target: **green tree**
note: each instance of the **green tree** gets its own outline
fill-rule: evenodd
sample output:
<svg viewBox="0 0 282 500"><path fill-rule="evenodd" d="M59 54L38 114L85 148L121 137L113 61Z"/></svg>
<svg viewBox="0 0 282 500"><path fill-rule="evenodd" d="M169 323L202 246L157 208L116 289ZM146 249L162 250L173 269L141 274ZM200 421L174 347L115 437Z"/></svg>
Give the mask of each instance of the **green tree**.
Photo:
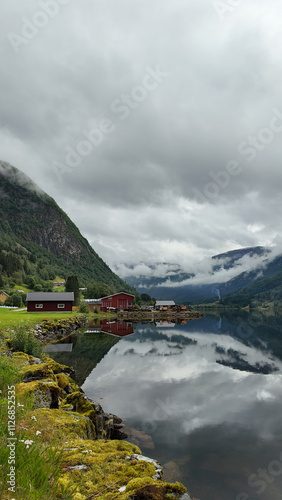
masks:
<svg viewBox="0 0 282 500"><path fill-rule="evenodd" d="M136 295L135 296L133 302L134 306L141 306L142 300L141 301L141 296L138 292L134 294Z"/></svg>
<svg viewBox="0 0 282 500"><path fill-rule="evenodd" d="M79 307L79 312L81 313L88 314L89 312L89 304L85 301L81 301Z"/></svg>
<svg viewBox="0 0 282 500"><path fill-rule="evenodd" d="M77 276L69 276L66 281L65 290L67 292L73 292L74 294L74 305L77 306L79 305L80 297L80 295L79 284Z"/></svg>
<svg viewBox="0 0 282 500"><path fill-rule="evenodd" d="M7 298L5 302L5 305L10 306L18 307L18 308L23 306L25 303L26 296L25 294L16 292L17 293L14 293Z"/></svg>
<svg viewBox="0 0 282 500"><path fill-rule="evenodd" d="M142 302L149 303L151 302L152 298L149 294L143 293L141 293L141 298Z"/></svg>
<svg viewBox="0 0 282 500"><path fill-rule="evenodd" d="M34 291L37 292L39 292L43 290L43 288L41 284L36 284L34 287Z"/></svg>
<svg viewBox="0 0 282 500"><path fill-rule="evenodd" d="M35 277L31 276L30 275L26 281L26 285L27 283L28 288L33 289L34 289L35 284L36 286L36 281Z"/></svg>

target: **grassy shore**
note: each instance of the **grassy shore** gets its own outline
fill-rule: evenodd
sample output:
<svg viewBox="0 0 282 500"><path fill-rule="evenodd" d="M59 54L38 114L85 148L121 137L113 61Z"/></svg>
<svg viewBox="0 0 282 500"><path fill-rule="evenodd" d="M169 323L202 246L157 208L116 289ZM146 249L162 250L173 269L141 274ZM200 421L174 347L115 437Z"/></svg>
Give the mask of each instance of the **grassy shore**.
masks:
<svg viewBox="0 0 282 500"><path fill-rule="evenodd" d="M51 320L58 319L64 319L68 317L72 316L72 313L51 313L47 315L40 313L29 313L25 310L8 309L0 308L0 331L6 331L15 328L19 326L26 326L31 327L38 323L47 318Z"/></svg>
<svg viewBox="0 0 282 500"><path fill-rule="evenodd" d="M9 309L0 308L0 333L8 332L8 331L20 326L32 327L46 319L51 320L58 320L70 318L75 315L80 314L79 312L65 313L29 313L25 310ZM98 314L87 314L86 316L96 319L113 319L113 315L109 313L100 313Z"/></svg>

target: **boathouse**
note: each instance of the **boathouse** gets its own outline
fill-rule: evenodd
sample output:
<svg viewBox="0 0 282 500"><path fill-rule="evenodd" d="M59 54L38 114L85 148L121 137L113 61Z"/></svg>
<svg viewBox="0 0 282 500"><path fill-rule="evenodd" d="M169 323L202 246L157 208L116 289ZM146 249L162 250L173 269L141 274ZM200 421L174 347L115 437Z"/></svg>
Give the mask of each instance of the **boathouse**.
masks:
<svg viewBox="0 0 282 500"><path fill-rule="evenodd" d="M109 309L118 309L116 310L132 309L133 305L134 295L124 292L121 292L101 298L101 309L102 311L106 311Z"/></svg>
<svg viewBox="0 0 282 500"><path fill-rule="evenodd" d="M36 313L52 313L61 313L65 312L67 313L72 312L72 308L74 300L74 292L29 292L26 299L27 305L27 312Z"/></svg>

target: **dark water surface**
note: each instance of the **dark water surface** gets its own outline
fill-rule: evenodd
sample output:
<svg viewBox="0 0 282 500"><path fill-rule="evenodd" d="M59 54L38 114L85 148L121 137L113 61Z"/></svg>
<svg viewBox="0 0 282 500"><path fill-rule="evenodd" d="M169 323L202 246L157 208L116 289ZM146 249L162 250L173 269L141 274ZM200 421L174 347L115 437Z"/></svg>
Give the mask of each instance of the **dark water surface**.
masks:
<svg viewBox="0 0 282 500"><path fill-rule="evenodd" d="M54 359L71 366L76 370L78 381L88 396L101 403L105 411L115 413L125 420L126 425L150 435L152 440L145 440L141 446L143 453L160 461L165 471L165 479L182 481L187 487L191 495L202 500L282 500L282 494L282 318L274 316L264 317L258 314L236 313L213 313L201 319L177 325L171 324L147 324L91 325L90 332L70 337L71 346L60 347L62 352L50 353ZM101 329L112 333L103 333Z"/></svg>

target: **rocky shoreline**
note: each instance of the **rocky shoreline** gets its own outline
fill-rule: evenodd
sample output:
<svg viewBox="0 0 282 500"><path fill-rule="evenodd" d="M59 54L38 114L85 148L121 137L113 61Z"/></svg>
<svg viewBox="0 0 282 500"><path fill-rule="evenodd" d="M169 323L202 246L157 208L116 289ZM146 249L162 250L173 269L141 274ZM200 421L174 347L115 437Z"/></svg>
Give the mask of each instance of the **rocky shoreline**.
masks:
<svg viewBox="0 0 282 500"><path fill-rule="evenodd" d="M135 322L142 321L146 321L150 322L155 321L169 321L177 323L181 323L183 321L188 321L204 317L204 313L202 312L190 310L178 312L170 311L155 311L157 310L149 311L145 311L139 310L137 311L120 311L114 316L119 320L133 321Z"/></svg>
<svg viewBox="0 0 282 500"><path fill-rule="evenodd" d="M53 320L43 319L40 324L36 324L34 328L30 330L37 340L39 340L41 344L45 345L49 343L54 341L59 340L70 335L76 331L86 326L89 321L88 317L80 315L80 316L69 317L65 319L57 320Z"/></svg>

